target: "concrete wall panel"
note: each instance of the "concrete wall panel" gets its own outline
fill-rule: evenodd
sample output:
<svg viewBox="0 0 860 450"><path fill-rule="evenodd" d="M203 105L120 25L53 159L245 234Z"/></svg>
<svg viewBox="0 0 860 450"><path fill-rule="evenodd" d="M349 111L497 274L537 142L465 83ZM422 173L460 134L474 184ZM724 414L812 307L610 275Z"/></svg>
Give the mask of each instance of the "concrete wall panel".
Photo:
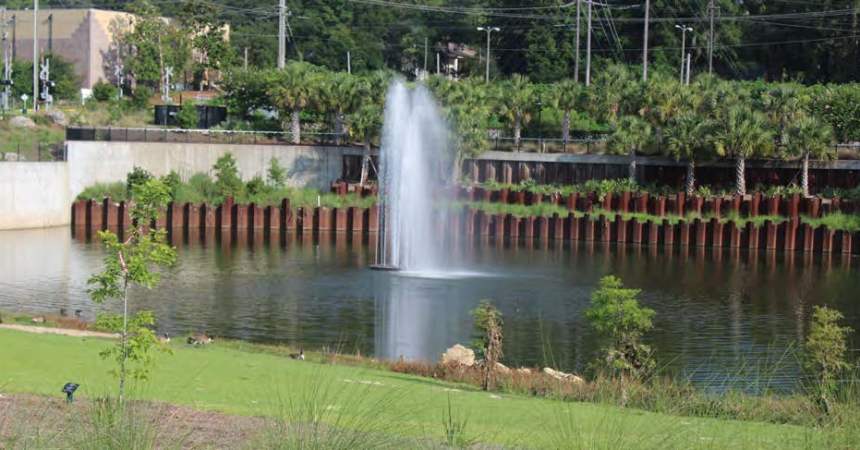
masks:
<svg viewBox="0 0 860 450"><path fill-rule="evenodd" d="M51 162L1 162L0 167L0 230L11 229L38 228L65 225L70 224L71 214L71 198L68 188L68 168L65 163Z"/></svg>

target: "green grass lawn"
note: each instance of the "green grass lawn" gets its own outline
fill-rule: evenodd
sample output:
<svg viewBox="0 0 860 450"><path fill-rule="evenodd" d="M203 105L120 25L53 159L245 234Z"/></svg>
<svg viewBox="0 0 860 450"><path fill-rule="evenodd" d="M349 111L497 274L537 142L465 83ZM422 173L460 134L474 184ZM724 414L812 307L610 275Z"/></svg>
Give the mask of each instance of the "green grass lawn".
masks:
<svg viewBox="0 0 860 450"><path fill-rule="evenodd" d="M833 446L833 432L794 426L669 416L601 405L562 402L512 395L498 395L433 380L366 368L298 361L270 354L239 350L236 345L216 344L196 349L179 343L172 344L173 354L159 355L150 380L133 388L133 397L167 402L240 415L277 416L290 407L313 397L326 410L338 410L343 416L358 415L373 418L375 424L389 424L384 432L443 440L443 422L450 398L455 419L467 422L466 434L482 442L520 447L559 448L568 443L575 448L820 448ZM116 381L109 373L111 365L99 358L98 353L111 343L105 340L34 334L0 329L0 392L33 393L60 397L60 388L67 381L81 382L80 397L95 397L114 392Z"/></svg>

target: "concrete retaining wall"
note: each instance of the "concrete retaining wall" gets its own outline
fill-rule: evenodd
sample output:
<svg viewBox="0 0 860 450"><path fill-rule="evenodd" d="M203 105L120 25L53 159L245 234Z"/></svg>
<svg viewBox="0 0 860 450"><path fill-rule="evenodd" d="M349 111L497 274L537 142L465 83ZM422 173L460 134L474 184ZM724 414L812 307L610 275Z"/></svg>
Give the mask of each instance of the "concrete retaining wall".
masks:
<svg viewBox="0 0 860 450"><path fill-rule="evenodd" d="M1 162L0 167L0 230L34 228L67 225L69 221L69 209L72 199L69 189L69 173L67 165L61 162Z"/></svg>
<svg viewBox="0 0 860 450"><path fill-rule="evenodd" d="M275 157L286 170L289 186L306 187L328 190L332 182L341 177L344 155L361 155L363 150L353 147L242 145L194 143L172 143L68 141L69 189L74 196L90 185L99 182L105 183L125 180L126 174L137 165L159 176L175 171L186 180L195 173L202 172L211 174L212 167L220 156L228 152L234 155L242 178L247 180L257 175L265 177L271 158Z"/></svg>

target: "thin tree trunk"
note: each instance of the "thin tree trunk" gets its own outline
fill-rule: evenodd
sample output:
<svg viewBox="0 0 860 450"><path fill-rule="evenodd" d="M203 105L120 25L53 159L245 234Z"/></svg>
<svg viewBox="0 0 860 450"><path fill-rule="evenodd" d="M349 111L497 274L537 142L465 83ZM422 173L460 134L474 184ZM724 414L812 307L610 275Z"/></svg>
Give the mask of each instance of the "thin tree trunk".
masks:
<svg viewBox="0 0 860 450"><path fill-rule="evenodd" d="M746 195L745 172L745 157L739 155L736 159L736 193L739 195Z"/></svg>
<svg viewBox="0 0 860 450"><path fill-rule="evenodd" d="M687 162L686 187L686 193L689 197L694 193L695 187L695 161L691 159Z"/></svg>
<svg viewBox="0 0 860 450"><path fill-rule="evenodd" d="M291 132L294 144L299 144L301 141L300 116L301 111L298 109L294 109L291 114Z"/></svg>
<svg viewBox="0 0 860 450"><path fill-rule="evenodd" d="M519 150L521 135L521 114L517 113L514 120L514 141L515 147Z"/></svg>
<svg viewBox="0 0 860 450"><path fill-rule="evenodd" d="M801 183L803 194L806 198L810 195L809 186L809 152L805 152L803 158L802 164Z"/></svg>
<svg viewBox="0 0 860 450"><path fill-rule="evenodd" d="M371 148L369 139L365 141L365 154L362 159L361 175L360 180L360 185L363 186L366 184L369 175L370 153Z"/></svg>
<svg viewBox="0 0 860 450"><path fill-rule="evenodd" d="M565 110L564 113L562 123L562 135L563 143L566 144L569 142L570 138L571 110Z"/></svg>
<svg viewBox="0 0 860 450"><path fill-rule="evenodd" d="M637 179L636 172L637 170L636 151L635 149L631 149L629 154L630 158L629 167L629 173L628 175L630 180L635 183Z"/></svg>
<svg viewBox="0 0 860 450"><path fill-rule="evenodd" d="M125 394L126 370L126 362L128 353L127 349L128 335L128 275L126 275L124 279L123 288L123 326L121 336L121 349L120 362L119 385L119 400L121 404L124 402Z"/></svg>

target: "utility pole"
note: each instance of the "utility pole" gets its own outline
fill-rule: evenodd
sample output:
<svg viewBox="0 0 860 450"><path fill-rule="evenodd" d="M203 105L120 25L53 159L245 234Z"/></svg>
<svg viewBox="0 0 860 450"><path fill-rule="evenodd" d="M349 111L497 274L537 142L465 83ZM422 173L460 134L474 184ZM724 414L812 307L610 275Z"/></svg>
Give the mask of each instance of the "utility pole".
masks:
<svg viewBox="0 0 860 450"><path fill-rule="evenodd" d="M576 0L576 14L575 37L575 50L574 73L574 82L579 83L579 74L580 70L579 66L580 56L580 10L581 0Z"/></svg>
<svg viewBox="0 0 860 450"><path fill-rule="evenodd" d="M12 27L12 60L13 62L16 58L17 53L16 48L16 40L17 16L13 15L11 19Z"/></svg>
<svg viewBox="0 0 860 450"><path fill-rule="evenodd" d="M347 57L347 68L348 74L351 74L351 54L348 50L346 55Z"/></svg>
<svg viewBox="0 0 860 450"><path fill-rule="evenodd" d="M51 13L48 17L48 53L52 53L52 51L53 45L52 47L53 39L53 14Z"/></svg>
<svg viewBox="0 0 860 450"><path fill-rule="evenodd" d="M427 68L428 48L428 37L425 36L424 41L424 53L423 68L425 76L426 76L427 72Z"/></svg>
<svg viewBox="0 0 860 450"><path fill-rule="evenodd" d="M715 9L714 0L709 0L709 28L708 51L708 71L710 75L713 70L713 55L715 40L715 31L714 27L715 13Z"/></svg>
<svg viewBox="0 0 860 450"><path fill-rule="evenodd" d="M686 38L686 33L693 30L692 28L685 25L677 25L676 23L675 28L681 30L682 34L682 40L680 64L680 82L683 84L685 81L685 62L686 50L685 46Z"/></svg>
<svg viewBox="0 0 860 450"><path fill-rule="evenodd" d="M586 69L585 82L586 86L590 86L591 53L592 25L592 0L587 0L587 44L586 65Z"/></svg>
<svg viewBox="0 0 860 450"><path fill-rule="evenodd" d="M248 69L248 47L244 47L244 54L243 69L246 70Z"/></svg>
<svg viewBox="0 0 860 450"><path fill-rule="evenodd" d="M286 0L279 0L279 7L278 11L279 23L278 40L279 38L278 47L278 56L277 65L278 69L282 69L285 67L286 49Z"/></svg>
<svg viewBox="0 0 860 450"><path fill-rule="evenodd" d="M38 64L40 60L39 56L38 33L38 12L39 0L34 0L33 29L33 105L34 112L38 110L38 97L39 85L38 81L39 73L39 69Z"/></svg>
<svg viewBox="0 0 860 450"><path fill-rule="evenodd" d="M650 0L645 0L644 23L643 51L643 81L647 81L648 77L648 55L649 33L650 4Z"/></svg>
<svg viewBox="0 0 860 450"><path fill-rule="evenodd" d="M440 73L440 53L438 52L436 52L436 74L439 75Z"/></svg>
<svg viewBox="0 0 860 450"><path fill-rule="evenodd" d="M489 81L490 65L490 59L491 54L490 50L491 42L491 33L494 31L499 32L501 28L493 26L488 26L486 27L477 27L477 31L485 31L487 35L487 42L486 61L485 78L485 82L488 83Z"/></svg>
<svg viewBox="0 0 860 450"><path fill-rule="evenodd" d="M6 14L6 8L2 7L0 10L0 27L2 27L2 31L0 31L0 36L2 36L3 58L4 67L3 74L3 78L0 83L3 87L2 104L2 109L5 114L9 109L9 99L11 94L10 90L11 82L11 62L9 58L8 43L8 33L6 30L7 25Z"/></svg>

